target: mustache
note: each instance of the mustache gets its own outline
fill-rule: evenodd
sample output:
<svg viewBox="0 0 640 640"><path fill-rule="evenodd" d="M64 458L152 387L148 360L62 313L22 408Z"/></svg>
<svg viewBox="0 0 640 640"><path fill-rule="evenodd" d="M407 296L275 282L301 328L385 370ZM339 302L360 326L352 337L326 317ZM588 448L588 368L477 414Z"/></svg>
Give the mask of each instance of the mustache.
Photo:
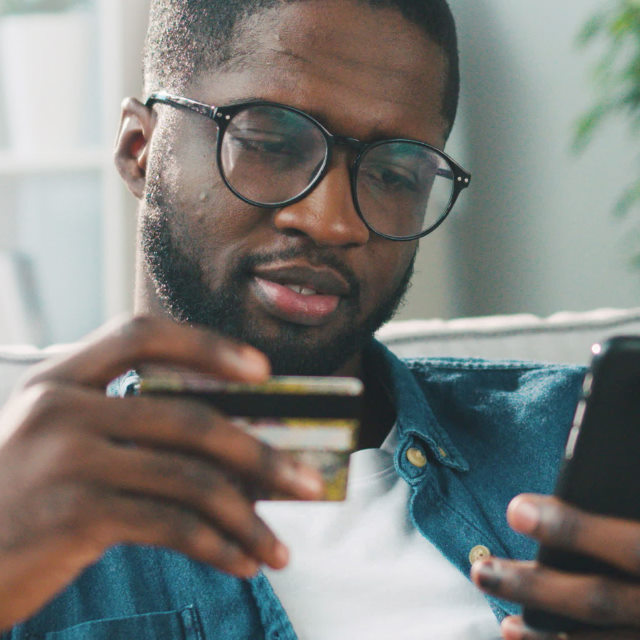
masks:
<svg viewBox="0 0 640 640"><path fill-rule="evenodd" d="M331 249L325 249L318 247L309 248L297 247L292 247L282 251L258 253L241 257L236 266L236 272L247 274L252 272L258 267L280 261L284 262L299 259L303 259L311 265L317 267L326 266L338 272L348 283L350 290L350 297L359 298L361 286L359 281L353 270L335 255Z"/></svg>

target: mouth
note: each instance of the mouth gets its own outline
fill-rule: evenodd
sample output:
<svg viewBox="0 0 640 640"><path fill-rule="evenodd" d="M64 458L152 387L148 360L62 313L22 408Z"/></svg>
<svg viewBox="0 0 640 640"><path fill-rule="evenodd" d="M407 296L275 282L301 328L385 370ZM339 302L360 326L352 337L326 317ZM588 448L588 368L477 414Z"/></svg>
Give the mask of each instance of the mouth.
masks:
<svg viewBox="0 0 640 640"><path fill-rule="evenodd" d="M331 268L297 264L295 265L274 265L264 266L254 271L251 281L251 288L258 301L269 314L288 322L310 326L319 326L329 321L338 309L340 302L351 294L351 287L341 274Z"/></svg>

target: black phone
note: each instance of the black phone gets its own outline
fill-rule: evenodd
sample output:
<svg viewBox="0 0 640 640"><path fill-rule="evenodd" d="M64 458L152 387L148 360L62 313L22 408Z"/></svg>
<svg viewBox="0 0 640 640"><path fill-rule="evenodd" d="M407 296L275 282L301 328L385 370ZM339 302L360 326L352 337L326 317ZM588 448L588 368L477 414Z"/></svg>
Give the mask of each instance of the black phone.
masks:
<svg viewBox="0 0 640 640"><path fill-rule="evenodd" d="M593 359L584 380L582 391L567 441L564 460L559 473L554 494L563 500L589 512L628 519L640 520L640 336L617 336L592 347ZM638 581L637 576L632 576L615 567L575 552L550 548L542 545L538 553L538 561L542 564L564 571L588 574L603 574ZM591 626L565 616L525 607L523 614L525 623L531 627L547 631L571 631Z"/></svg>

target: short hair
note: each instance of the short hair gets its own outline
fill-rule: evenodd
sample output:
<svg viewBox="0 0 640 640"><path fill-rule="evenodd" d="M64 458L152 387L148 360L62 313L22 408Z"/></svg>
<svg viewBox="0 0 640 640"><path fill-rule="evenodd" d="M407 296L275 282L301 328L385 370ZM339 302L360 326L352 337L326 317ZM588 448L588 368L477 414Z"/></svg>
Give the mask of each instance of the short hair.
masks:
<svg viewBox="0 0 640 640"><path fill-rule="evenodd" d="M182 91L199 71L216 69L233 60L239 35L236 28L248 17L282 3L299 2L305 0L152 0L144 57L144 82L147 91L163 89L171 91ZM443 96L442 114L448 124L448 132L453 125L457 109L460 80L456 30L453 16L446 0L357 0L374 8L390 8L398 10L405 18L420 27L433 42L443 50L448 63Z"/></svg>

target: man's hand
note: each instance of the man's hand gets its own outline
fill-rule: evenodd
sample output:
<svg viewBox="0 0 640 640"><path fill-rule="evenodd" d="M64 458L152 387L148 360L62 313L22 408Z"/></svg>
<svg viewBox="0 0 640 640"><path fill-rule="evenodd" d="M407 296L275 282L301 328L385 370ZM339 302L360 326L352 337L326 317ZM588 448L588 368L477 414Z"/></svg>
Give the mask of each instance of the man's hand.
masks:
<svg viewBox="0 0 640 640"><path fill-rule="evenodd" d="M482 589L494 595L537 608L547 610L599 625L612 625L607 631L573 632L569 634L536 633L526 627L518 615L503 620L502 631L505 640L542 640L554 638L577 640L624 640L640 638L640 523L588 514L566 504L554 497L525 494L515 497L507 511L507 519L513 529L550 546L578 551L616 566L639 578L637 583L590 575L569 574L546 568L535 562L521 562L491 558L476 562L472 569L472 579Z"/></svg>
<svg viewBox="0 0 640 640"><path fill-rule="evenodd" d="M174 364L229 380L259 382L269 375L269 364L261 353L206 331L182 326L162 318L139 317L98 333L71 356L38 366L14 394L0 414L0 630L32 614L90 564L98 560L106 548L117 543L137 543L170 547L239 577L253 576L262 562L279 569L287 563L288 551L256 514L250 494L257 487L278 491L298 499L320 498L323 489L320 476L241 431L208 405L192 400L139 397L107 398L104 391L109 380L144 363Z"/></svg>

